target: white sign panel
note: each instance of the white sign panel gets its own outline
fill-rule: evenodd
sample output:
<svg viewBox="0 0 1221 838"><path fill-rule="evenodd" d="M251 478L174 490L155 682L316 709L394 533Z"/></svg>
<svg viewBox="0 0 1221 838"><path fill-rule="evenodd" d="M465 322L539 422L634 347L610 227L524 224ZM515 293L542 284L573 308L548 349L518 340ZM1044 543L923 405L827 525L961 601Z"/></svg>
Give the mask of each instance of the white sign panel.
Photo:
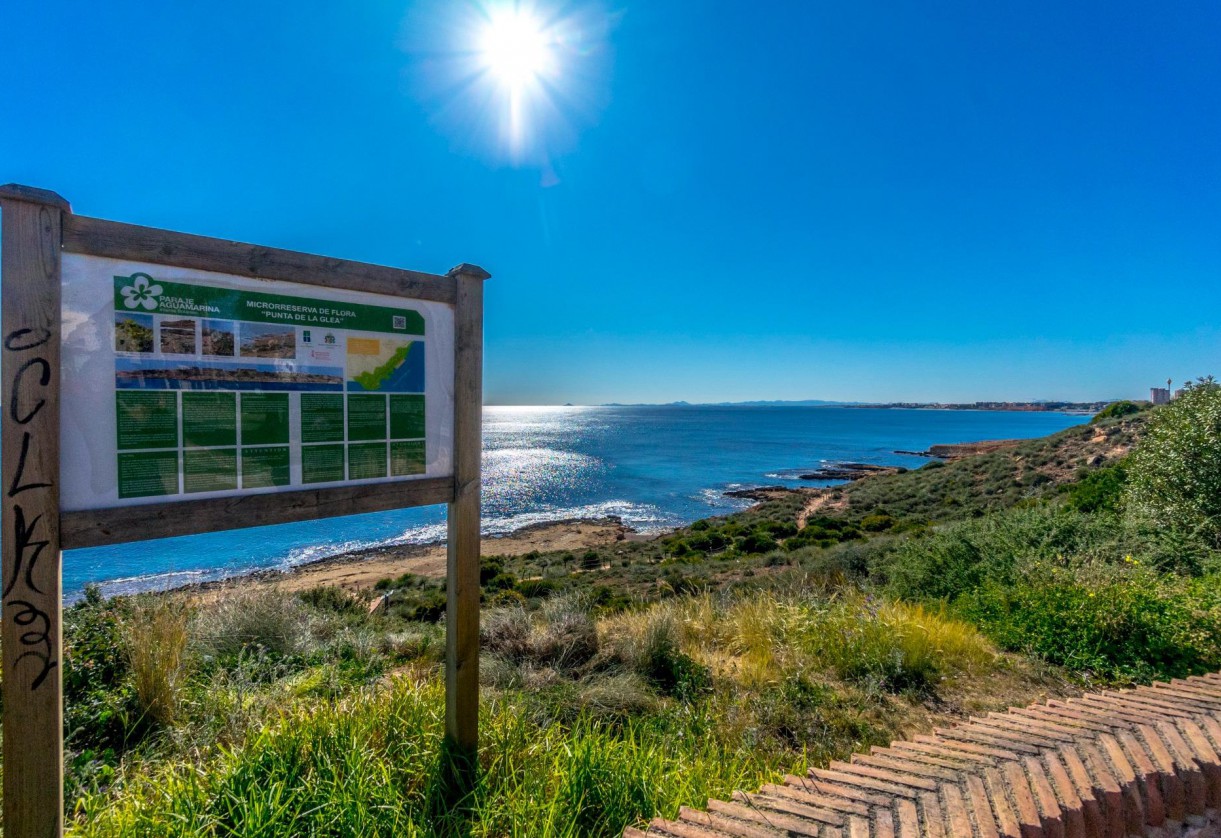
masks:
<svg viewBox="0 0 1221 838"><path fill-rule="evenodd" d="M61 503L65 511L447 476L452 473L454 319L450 306L381 295L65 253L63 263Z"/></svg>

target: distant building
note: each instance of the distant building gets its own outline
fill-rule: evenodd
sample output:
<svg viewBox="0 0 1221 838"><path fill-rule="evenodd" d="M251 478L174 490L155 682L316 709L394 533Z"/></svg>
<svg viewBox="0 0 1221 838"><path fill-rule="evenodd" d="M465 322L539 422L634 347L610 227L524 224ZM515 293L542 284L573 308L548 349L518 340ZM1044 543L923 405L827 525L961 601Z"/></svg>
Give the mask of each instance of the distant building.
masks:
<svg viewBox="0 0 1221 838"><path fill-rule="evenodd" d="M1169 403L1171 394L1168 388L1153 387L1150 391L1150 400L1153 405L1163 405Z"/></svg>
<svg viewBox="0 0 1221 838"><path fill-rule="evenodd" d="M1173 398L1177 399L1183 395L1186 391L1185 388L1179 388L1174 391Z"/></svg>

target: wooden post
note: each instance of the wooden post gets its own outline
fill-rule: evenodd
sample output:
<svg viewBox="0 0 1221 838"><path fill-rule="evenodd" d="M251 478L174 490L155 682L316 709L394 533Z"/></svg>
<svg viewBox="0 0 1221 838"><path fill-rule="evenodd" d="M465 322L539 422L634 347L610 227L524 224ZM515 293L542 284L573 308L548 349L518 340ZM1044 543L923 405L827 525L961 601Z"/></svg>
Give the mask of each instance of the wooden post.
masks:
<svg viewBox="0 0 1221 838"><path fill-rule="evenodd" d="M478 747L478 681L480 585L480 531L483 305L483 281L491 276L479 267L463 264L448 272L456 281L453 458L454 477L454 499L448 506L447 600L446 623L446 744L454 772L455 791L461 795L471 790L476 774Z"/></svg>
<svg viewBox="0 0 1221 838"><path fill-rule="evenodd" d="M3 492L0 576L3 608L0 632L3 708L3 825L5 838L46 838L63 835L63 746L61 606L62 594L59 514L60 446L60 402L61 243L63 216L70 211L67 202L54 193L10 184L0 188L0 210L3 216L0 297L3 340L0 352L0 407L3 411L0 459Z"/></svg>

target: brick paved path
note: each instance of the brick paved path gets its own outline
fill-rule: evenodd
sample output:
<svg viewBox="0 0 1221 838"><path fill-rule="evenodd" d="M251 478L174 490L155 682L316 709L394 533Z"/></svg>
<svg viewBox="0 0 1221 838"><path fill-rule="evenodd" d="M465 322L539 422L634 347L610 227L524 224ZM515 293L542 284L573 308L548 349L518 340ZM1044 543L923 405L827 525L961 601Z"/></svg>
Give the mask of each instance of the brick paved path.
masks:
<svg viewBox="0 0 1221 838"><path fill-rule="evenodd" d="M833 762L827 769L812 769L807 777L787 776L783 784L765 786L756 794L735 793L733 802L709 801L706 813L683 807L677 821L655 819L645 831L626 829L624 837L659 836L686 838L806 836L822 838L1116 838L1131 836L1221 836L1221 673L1127 690L1106 692L999 713L853 757L850 763Z"/></svg>

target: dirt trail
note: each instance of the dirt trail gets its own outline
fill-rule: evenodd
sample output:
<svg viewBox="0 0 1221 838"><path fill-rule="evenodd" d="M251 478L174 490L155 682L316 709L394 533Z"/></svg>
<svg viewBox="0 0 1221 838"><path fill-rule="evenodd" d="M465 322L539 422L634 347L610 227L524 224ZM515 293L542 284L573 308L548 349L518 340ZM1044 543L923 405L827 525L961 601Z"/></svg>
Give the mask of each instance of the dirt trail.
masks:
<svg viewBox="0 0 1221 838"><path fill-rule="evenodd" d="M844 505L842 498L838 499L834 498L832 490L826 489L807 490L808 492L818 492L808 499L804 507L797 515L796 522L799 529L804 528L809 518L816 513L824 511L833 511L842 509Z"/></svg>

